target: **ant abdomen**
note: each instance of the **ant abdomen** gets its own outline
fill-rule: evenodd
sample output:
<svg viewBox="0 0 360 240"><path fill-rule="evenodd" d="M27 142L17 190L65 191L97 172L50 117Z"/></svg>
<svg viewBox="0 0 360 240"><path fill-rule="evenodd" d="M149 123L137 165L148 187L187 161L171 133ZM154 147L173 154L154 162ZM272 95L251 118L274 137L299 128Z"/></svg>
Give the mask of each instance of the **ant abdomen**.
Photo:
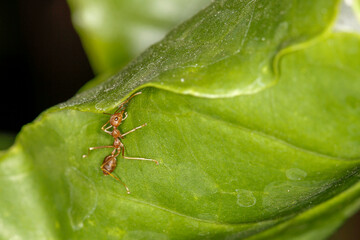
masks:
<svg viewBox="0 0 360 240"><path fill-rule="evenodd" d="M104 176L105 175L108 175L113 172L116 167L117 163L117 161L115 157L111 155L110 155L106 157L105 158L101 167L103 171Z"/></svg>

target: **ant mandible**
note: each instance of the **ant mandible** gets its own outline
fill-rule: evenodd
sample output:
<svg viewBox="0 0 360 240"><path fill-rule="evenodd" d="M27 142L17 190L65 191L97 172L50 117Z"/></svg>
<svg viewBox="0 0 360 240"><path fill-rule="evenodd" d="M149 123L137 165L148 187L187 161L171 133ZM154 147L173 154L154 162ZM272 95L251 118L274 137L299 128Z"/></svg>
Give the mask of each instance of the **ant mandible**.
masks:
<svg viewBox="0 0 360 240"><path fill-rule="evenodd" d="M125 146L121 141L126 135L135 131L147 125L146 123L135 128L123 134L122 135L118 128L122 122L126 119L128 115L125 111L126 107L125 105L135 96L141 94L141 92L137 92L129 97L129 98L120 104L116 111L112 114L108 113L103 113L111 116L110 118L101 128L104 132L112 136L114 140L113 145L93 147L88 148L88 154L83 156L83 158L87 157L90 153L90 151L98 149L109 148L114 148L110 155L106 156L103 161L102 165L100 167L104 175L109 175L111 176L123 184L126 189L128 194L130 194L129 190L125 183L124 183L118 178L111 173L116 169L117 161L116 157L120 155L125 159L152 161L158 165L158 161L151 159L135 157L130 157L124 156L125 150ZM112 131L108 130L112 127ZM106 125L111 124L108 126Z"/></svg>

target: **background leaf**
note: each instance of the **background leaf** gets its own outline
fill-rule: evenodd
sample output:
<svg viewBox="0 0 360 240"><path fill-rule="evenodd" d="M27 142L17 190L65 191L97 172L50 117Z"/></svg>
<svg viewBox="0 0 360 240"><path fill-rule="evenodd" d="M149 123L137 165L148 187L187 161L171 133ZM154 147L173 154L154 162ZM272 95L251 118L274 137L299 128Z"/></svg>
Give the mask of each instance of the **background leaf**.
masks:
<svg viewBox="0 0 360 240"><path fill-rule="evenodd" d="M360 19L360 2L359 0L355 0L353 3L353 7L355 12L357 15L358 19Z"/></svg>
<svg viewBox="0 0 360 240"><path fill-rule="evenodd" d="M119 69L152 44L158 41L172 28L194 14L199 10L209 4L210 0L199 0L195 1L183 0L134 0L130 1L118 0L68 0L72 13L73 22L80 36L93 68L96 74L115 71Z"/></svg>
<svg viewBox="0 0 360 240"><path fill-rule="evenodd" d="M242 239L247 237L257 239L321 239L330 235L346 218L359 209L360 125L360 39L358 34L333 33L329 30L337 9L337 2L317 1L318 6L309 1L293 2L284 14L293 37L291 41L276 37L277 28L268 23L269 42L263 45L262 41L249 42L256 56L233 52L237 45L231 38L223 41L220 29L213 39L218 48L202 48L201 44L189 46L188 50L181 49L173 54L172 50L199 36L204 45L212 43L201 26L190 28L201 19L206 26L222 29L223 25L210 16L217 11L221 20L232 7L235 15L247 14L247 8L226 2L216 2L168 35L166 39L148 50L119 74L99 86L81 93L67 102L44 113L33 123L25 127L17 139L17 144L0 159L0 180L5 189L0 201L5 210L0 213L5 231L0 231L4 239L16 234L25 238L73 238L100 239L105 236L109 239ZM89 146L111 145L111 138L99 129L109 118L96 112L113 109L127 94L141 88L142 94L134 98L128 106L128 118L121 126L122 133L146 122L148 126L129 135L123 140L126 147L126 155L153 158L160 161L159 167L152 163L119 159L115 172L129 187L132 193L127 195L123 186L110 177L104 177L99 167L109 150L94 151L86 160L81 158ZM254 82L255 67L262 66L260 54L273 71L269 75L267 84L245 95L241 91ZM211 63L212 67L223 66L217 76L207 65L192 72L186 66L189 49L198 49L196 61L201 64L221 54L229 56L218 62ZM284 5L273 1L254 9L254 31L262 27L260 22L279 12ZM237 31L231 32L241 44L246 26L234 21ZM310 20L301 21L295 9L306 9ZM179 72L192 78L186 78L188 85L170 76ZM22 209L17 209L21 197L33 192ZM175 41L169 40L182 35L188 28L192 30L186 38ZM146 64L157 61L160 65L145 68ZM242 3L249 7L255 0ZM233 94L231 86L241 92ZM244 72L244 64L252 70Z"/></svg>

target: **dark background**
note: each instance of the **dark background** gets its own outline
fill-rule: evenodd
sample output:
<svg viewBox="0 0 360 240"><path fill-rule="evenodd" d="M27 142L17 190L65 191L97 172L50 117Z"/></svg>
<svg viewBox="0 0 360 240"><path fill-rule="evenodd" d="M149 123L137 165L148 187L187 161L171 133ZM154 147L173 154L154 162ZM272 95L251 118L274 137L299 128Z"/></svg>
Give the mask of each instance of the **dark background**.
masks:
<svg viewBox="0 0 360 240"><path fill-rule="evenodd" d="M80 40L72 26L69 9L65 0L6 0L0 2L0 70L1 82L0 105L1 113L0 132L18 133L23 125L32 121L45 109L68 99L74 95L80 87L93 77L93 73L83 49ZM360 235L360 212L347 222L331 239L336 240L358 240Z"/></svg>
<svg viewBox="0 0 360 240"><path fill-rule="evenodd" d="M0 132L8 132L17 133L23 125L32 121L44 110L58 103L65 101L74 95L81 86L94 76L81 44L80 40L72 26L69 9L65 0L6 0L0 2L0 64L1 82L0 105L1 117Z"/></svg>

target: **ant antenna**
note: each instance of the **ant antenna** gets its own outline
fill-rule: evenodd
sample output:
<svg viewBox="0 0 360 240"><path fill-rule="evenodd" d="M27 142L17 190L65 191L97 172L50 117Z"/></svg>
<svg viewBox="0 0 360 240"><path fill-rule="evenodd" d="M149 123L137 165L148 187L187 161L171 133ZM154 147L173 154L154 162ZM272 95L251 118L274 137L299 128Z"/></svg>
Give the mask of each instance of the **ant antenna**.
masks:
<svg viewBox="0 0 360 240"><path fill-rule="evenodd" d="M133 94L128 98L128 99L121 103L119 107L118 108L114 113L118 113L116 112L120 111L121 108L130 101L133 97L138 95L143 93L141 92L137 92Z"/></svg>

